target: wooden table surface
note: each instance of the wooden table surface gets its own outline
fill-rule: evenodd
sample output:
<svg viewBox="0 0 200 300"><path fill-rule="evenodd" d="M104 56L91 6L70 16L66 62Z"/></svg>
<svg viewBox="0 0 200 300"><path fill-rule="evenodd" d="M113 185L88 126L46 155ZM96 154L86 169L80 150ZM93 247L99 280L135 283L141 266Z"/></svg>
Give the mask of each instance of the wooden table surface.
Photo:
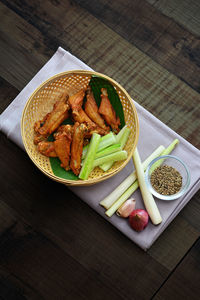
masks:
<svg viewBox="0 0 200 300"><path fill-rule="evenodd" d="M200 191L196 194L155 243L147 253L143 251L89 207L63 185L53 182L37 170L25 153L2 134L0 134L1 141L0 162L1 173L0 181L0 299L117 299L200 299ZM87 0L0 0L0 108L2 112L60 46L69 51L97 71L104 73L120 82L139 103L200 150L200 2L196 0L101 0L97 1Z"/></svg>

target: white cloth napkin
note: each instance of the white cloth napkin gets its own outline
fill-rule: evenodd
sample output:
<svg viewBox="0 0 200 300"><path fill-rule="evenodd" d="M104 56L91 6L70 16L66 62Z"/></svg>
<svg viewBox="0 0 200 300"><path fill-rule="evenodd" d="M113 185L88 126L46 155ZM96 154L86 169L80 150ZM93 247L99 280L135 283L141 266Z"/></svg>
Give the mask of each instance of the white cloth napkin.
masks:
<svg viewBox="0 0 200 300"><path fill-rule="evenodd" d="M184 196L174 201L164 201L155 199L162 216L163 221L160 225L156 226L150 223L145 230L139 233L133 231L130 227L127 219L122 219L115 215L109 218L104 214L105 210L98 203L113 190L124 179L133 171L133 165L131 161L120 173L105 181L92 186L82 187L70 187L71 190L85 202L112 224L143 249L146 250L150 247L197 191L200 187L200 151L160 121L151 114L135 101L134 103L138 112L140 127L140 131L138 144L138 148L142 161L154 151L159 145L168 146L175 138L179 139L180 143L172 153L183 159L189 168L191 175L191 181L190 188ZM6 134L8 138L14 142L20 147L24 149L20 132L20 122L23 109L26 102L34 90L44 81L56 74L64 71L81 69L92 70L89 67L74 56L60 47L51 58L18 95L8 107L0 116L0 130ZM136 200L136 208L144 208L142 199L139 189L133 195Z"/></svg>

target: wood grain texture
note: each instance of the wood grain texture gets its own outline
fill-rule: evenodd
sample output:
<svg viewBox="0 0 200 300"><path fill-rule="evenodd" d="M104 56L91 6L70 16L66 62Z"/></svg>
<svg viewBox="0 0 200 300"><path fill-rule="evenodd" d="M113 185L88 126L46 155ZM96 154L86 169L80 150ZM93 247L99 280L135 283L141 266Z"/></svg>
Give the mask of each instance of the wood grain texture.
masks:
<svg viewBox="0 0 200 300"><path fill-rule="evenodd" d="M200 83L199 78L193 75L199 71L200 65L200 55L199 57L200 42L198 38L193 35L188 31L176 23L171 19L161 14L148 3L144 0L132 1L131 0L111 1L103 0L99 1L97 6L94 1L88 0L75 0L75 2L82 6L101 21L112 29L129 42L138 48L170 72L184 81L195 89L199 91Z"/></svg>
<svg viewBox="0 0 200 300"><path fill-rule="evenodd" d="M0 113L2 113L13 100L17 95L19 92L18 90L12 87L13 88L9 88L11 87L9 83L4 80L0 77L0 84L1 94L0 109Z"/></svg>
<svg viewBox="0 0 200 300"><path fill-rule="evenodd" d="M0 253L0 261L1 267L11 273L13 277L24 283L25 286L30 288L25 291L20 290L18 285L16 289L9 279L4 276L1 282L4 288L0 286L1 297L5 289L9 300L9 296L15 293L15 296L23 296L28 298L30 297L26 293L31 291L31 296L38 296L38 299L86 299L82 290L86 287L90 292L91 298L102 299L101 291L107 294L108 298L119 299L123 299L113 290L108 288L106 282L102 282L98 273L92 272L89 273L81 264L56 245L50 241L44 236L38 232L34 231L31 227L16 215L16 220L14 224L8 228L1 236ZM5 286L6 284L12 287L9 293ZM99 290L98 295L95 295L97 289ZM77 286L79 286L78 293L77 292ZM5 217L9 217L9 215L5 215ZM50 281L52 285L48 285Z"/></svg>
<svg viewBox="0 0 200 300"><path fill-rule="evenodd" d="M0 133L0 158L2 175L0 181L0 297L4 299L121 299L173 299L181 299L186 294L189 300L195 298L199 280L198 256L199 244L198 240L200 233L199 221L200 205L200 192L198 192L146 254L79 199L66 187L50 180L38 171L23 151ZM60 46L69 51L98 71L106 74L119 81L136 100L161 120L200 149L200 138L199 51L199 39L172 16L167 17L163 15L161 10L144 1L88 1L62 1L46 0L42 1L2 0L0 4L1 25L0 30L0 84L1 94L0 111L4 109ZM182 10L177 8L177 15ZM164 1L162 5L164 14Z"/></svg>
<svg viewBox="0 0 200 300"><path fill-rule="evenodd" d="M26 247L24 255L26 254L25 261L29 268L32 267L29 257L36 265L36 269L32 271L30 276L36 276L36 270L39 272L38 258L40 251L45 254L46 248L43 248L43 242L48 249L50 242L54 244L75 262L79 262L84 271L79 270L81 277L86 278L86 272L91 279L91 287L85 280L82 286L83 290L86 286L90 290L94 284L94 290L102 290L102 294L99 295L99 299L105 295L110 299L116 295L120 298L132 299L133 292L139 298L149 299L163 281L169 272L167 269L136 246L118 231L105 221L91 209L86 206L81 200L76 198L66 187L54 182L49 183L49 179L35 169L31 162L24 155L23 151L20 150L13 154L13 145L10 141L3 138L3 143L6 147L7 155L4 164L7 165L11 156L18 161L18 165L5 172L4 181L8 183L3 188L1 200L11 207L20 217L28 222L31 229L38 233L36 237L37 244L30 246L37 251L37 247L41 247L36 254L32 253ZM24 265L20 267L23 258L23 252L20 259L17 256L10 266L10 271L14 268L16 276L27 276L27 270ZM16 186L13 174L16 174L19 165L26 178L26 184L24 187L24 181L22 177ZM50 268L47 272L51 272L52 267L48 266L48 262L55 251L50 247L50 254L44 262L44 267ZM83 291L80 286L77 292L82 292L84 298L90 293L87 291ZM55 276L60 276L60 269L54 269ZM64 254L56 253L62 259L65 266ZM145 267L147 273L144 279L142 271ZM69 273L63 273L63 278L68 279ZM46 282L52 283L53 278L48 277ZM76 267L76 263L73 268L71 271L73 274ZM57 259L54 264L62 264ZM141 283L145 287L147 288L140 289ZM49 241L43 241L41 235ZM102 285L95 287L99 281ZM61 283L61 294L64 288ZM50 292L45 291L46 295L50 295ZM47 271L42 271L43 276L44 276ZM20 196L23 190L23 197ZM42 192L38 194L38 189ZM134 278L135 285L132 284ZM75 285L71 281L71 286ZM42 262L44 258L42 253ZM8 260L10 264L11 257ZM110 291L106 291L108 287ZM31 177L27 174L32 174ZM41 277L36 280L41 280Z"/></svg>
<svg viewBox="0 0 200 300"><path fill-rule="evenodd" d="M154 7L164 14L165 15L171 18L176 22L183 26L192 33L196 34L198 37L200 34L200 2L195 0L181 0L181 2L178 0L145 0L148 2Z"/></svg>
<svg viewBox="0 0 200 300"><path fill-rule="evenodd" d="M198 191L194 196L192 199L184 209L185 210L181 211L180 215L184 217L185 220L189 221L189 222L196 230L200 232L200 224L199 220L200 206L200 191Z"/></svg>
<svg viewBox="0 0 200 300"><path fill-rule="evenodd" d="M200 245L200 240L198 239L194 246L193 246L191 250L181 262L171 276L165 283L158 292L152 299L158 300L169 299L190 299L199 300L199 293L200 271L200 261L199 257Z"/></svg>
<svg viewBox="0 0 200 300"><path fill-rule="evenodd" d="M192 227L190 223L184 220L179 214L175 219L169 226L165 232L163 233L156 243L152 246L148 252L151 256L167 268L168 270L173 271L175 267L184 256L190 249L193 244L199 237L200 231ZM173 253L173 255L170 254Z"/></svg>
<svg viewBox="0 0 200 300"><path fill-rule="evenodd" d="M33 26L27 23L23 19L12 12L4 13L5 25L3 28L7 28L6 24L10 23L11 18L19 26L15 26L15 34L20 41L22 35L28 35L30 31L33 32L34 39L24 40L24 48L13 47L15 40L7 41L2 45L3 49L9 42L9 48L2 61L4 65L1 68L5 79L16 86L16 81L12 76L17 73L17 88L22 88L36 71L36 63L41 68L41 62L38 62L37 54L33 52L29 53L29 67L24 71L20 64L27 66L26 56L20 55L20 51L25 54L27 48L34 47L34 41L37 37L39 56L46 60L46 41L48 34L47 28L43 29L46 23L50 28L51 35L54 30L56 37L59 36L60 43L66 49L70 47L70 51L87 63L97 71L104 73L114 78L126 88L130 95L161 120L188 140L196 147L200 147L200 133L199 135L200 120L198 116L200 112L200 97L198 93L194 91L147 56L93 17L84 10L81 9L81 14L77 7L66 2L61 4L59 18L56 19L56 26L54 26L55 20L55 14L44 15L47 4L51 5L51 12L54 6L47 1L42 1L39 12L36 10L31 23L33 23L36 13L41 14L40 18L37 17L37 29L33 30ZM35 8L27 5L24 11L24 18L27 19L30 13ZM16 50L21 60L19 65L13 64L13 58L15 60ZM62 33L58 35L59 25L59 20L64 18ZM12 74L8 73L6 66L12 64L13 70ZM3 11L10 10L3 5ZM53 40L52 44L56 51L59 42L55 48ZM190 122L191 118L195 118L195 122ZM65 13L70 11L70 18ZM8 35L3 30L2 36ZM22 33L19 28L23 28ZM43 15L46 19L42 19Z"/></svg>
<svg viewBox="0 0 200 300"><path fill-rule="evenodd" d="M27 223L31 231L39 233L41 235L51 243L55 244L65 253L80 263L83 268L91 275L93 279L88 289L93 289L93 280L98 280L93 274L98 274L98 278L104 285L108 285L113 291L114 295L111 293L110 297L132 299L132 293L147 300L157 291L157 287L161 285L179 261L189 249L199 235L198 231L194 229L191 225L180 218L176 219L169 228L154 245L150 250L148 255L142 251L92 210L86 206L83 202L75 197L66 187L54 182L49 182L49 179L39 172L31 162L18 147L1 135L1 140L2 155L6 150L6 157L0 157L2 170L6 170L0 184L2 193L1 197L1 201L10 207ZM16 277L24 282L27 275L21 272L20 261L14 273ZM17 186L15 175L20 168L21 173L25 174L26 184L21 176L17 181ZM2 216L2 220L6 219L9 220L8 211L4 212L1 205ZM12 218L13 213L10 213L11 219L6 227L12 227L11 225L16 222L16 218ZM12 168L6 168L11 158L16 162ZM31 293L28 288L31 282L31 278L24 283L27 287L27 292ZM35 289L41 295L48 295L47 291ZM19 282L16 288L14 284L13 289L19 292L21 288ZM43 247L43 239L37 243L39 243L42 251L46 251ZM12 262L9 270L14 270L16 262ZM144 280L142 269L146 269L147 273ZM105 286L100 296L107 294ZM122 272L127 275L123 281L121 277ZM87 295L87 291L82 292L83 299ZM53 277L48 277L46 281L51 282ZM30 258L35 262L34 252ZM60 273L60 269L55 269L55 274ZM101 286L94 286L94 289L101 289ZM141 282L143 287L149 287L146 289L141 289ZM27 261L28 267L31 262ZM185 242L185 235L188 236ZM25 247L25 254L28 250ZM52 249L52 256L55 250ZM62 275L67 278L67 274ZM134 287L132 281L134 277ZM85 273L80 272L86 277ZM53 288L57 289L56 284ZM63 291L62 284L60 289ZM112 240L112 246L109 244ZM105 248L108 244L111 246ZM78 218L78 222L74 221ZM41 280L40 276L37 280ZM38 282L34 281L34 285ZM33 247L35 250L35 243ZM80 289L76 292L79 293Z"/></svg>
<svg viewBox="0 0 200 300"><path fill-rule="evenodd" d="M0 50L1 48L0 57L0 64L1 76L6 80L11 83L20 91L31 79L40 68L48 61L49 55L53 55L53 51L48 50L40 41L42 41L43 37L40 33L34 26L30 25L27 28L27 23L21 18L1 3L0 4L0 13L2 16L2 26L0 26L0 33L1 37L0 42ZM40 46L44 47L41 54ZM24 55L20 55L21 52ZM35 56L33 60L33 55Z"/></svg>

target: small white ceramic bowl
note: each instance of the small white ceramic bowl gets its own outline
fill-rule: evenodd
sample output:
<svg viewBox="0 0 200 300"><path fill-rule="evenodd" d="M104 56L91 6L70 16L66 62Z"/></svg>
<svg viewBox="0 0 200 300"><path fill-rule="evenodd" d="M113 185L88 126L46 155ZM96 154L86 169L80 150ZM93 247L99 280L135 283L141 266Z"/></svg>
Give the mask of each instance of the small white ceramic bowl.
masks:
<svg viewBox="0 0 200 300"><path fill-rule="evenodd" d="M153 195L158 198L164 200L168 200L168 201L177 199L185 194L189 187L190 181L190 174L188 168L183 161L179 158L175 156L169 155L164 155L156 158L149 164L145 173L145 180L148 188ZM170 166L174 168L179 172L182 177L182 184L181 188L177 193L170 195L164 195L157 192L154 188L151 183L151 178L152 170L157 164Z"/></svg>

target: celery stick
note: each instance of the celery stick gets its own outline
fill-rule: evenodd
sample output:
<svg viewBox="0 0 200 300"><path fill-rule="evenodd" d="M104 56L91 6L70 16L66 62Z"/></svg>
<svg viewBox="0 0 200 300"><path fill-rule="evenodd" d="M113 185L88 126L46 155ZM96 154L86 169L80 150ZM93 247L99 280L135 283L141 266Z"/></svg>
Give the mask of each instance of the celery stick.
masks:
<svg viewBox="0 0 200 300"><path fill-rule="evenodd" d="M106 214L107 216L111 217L124 202L136 191L139 186L137 179L133 184L132 183L123 194L119 197L119 196L117 198L117 195L120 195L115 189L112 196L110 193L111 197L108 196L103 200L99 203L107 209ZM176 139L159 155L169 155L171 152L179 142L179 141L180 140ZM155 156L147 163L146 167L147 169L148 164L157 156ZM122 182L120 185L121 185L124 183ZM158 149L154 151L156 152L159 148ZM110 205L110 203L114 203Z"/></svg>
<svg viewBox="0 0 200 300"><path fill-rule="evenodd" d="M127 155L128 156L126 151L125 150L121 150L121 151L116 152L99 158L95 159L93 163L93 168L102 164L111 161L109 160L113 161L116 161L123 160L127 159Z"/></svg>
<svg viewBox="0 0 200 300"><path fill-rule="evenodd" d="M116 143L116 137L112 131L106 135L101 137L97 152L98 152L107 147L111 145Z"/></svg>
<svg viewBox="0 0 200 300"><path fill-rule="evenodd" d="M100 140L99 145L97 151L98 152L107 147L111 145L116 143L116 137L113 132L111 132L106 135L101 137ZM83 147L82 158L83 160L86 156L89 145L87 145Z"/></svg>
<svg viewBox="0 0 200 300"><path fill-rule="evenodd" d="M89 146L89 144L83 147L82 156L82 160L85 159Z"/></svg>
<svg viewBox="0 0 200 300"><path fill-rule="evenodd" d="M137 178L136 173L136 171L134 171L110 194L100 202L100 205L107 209L109 209L116 200L117 199L132 185ZM142 165L145 171L147 167L152 160L160 155L163 151L165 149L164 146L159 146L143 163Z"/></svg>
<svg viewBox="0 0 200 300"><path fill-rule="evenodd" d="M126 124L119 132L116 136L116 142L121 144L122 149L123 149L128 139L129 135L131 131L130 128L126 127L128 126ZM109 170L112 166L114 162L112 161L110 161L110 162L102 164L100 167L103 171L105 171Z"/></svg>
<svg viewBox="0 0 200 300"><path fill-rule="evenodd" d="M97 152L95 158L95 159L100 158L100 157L105 156L112 153L122 150L121 145L122 144L115 144L113 145L112 145L106 148L102 149L102 150Z"/></svg>
<svg viewBox="0 0 200 300"><path fill-rule="evenodd" d="M93 164L95 156L97 151L101 136L99 134L95 133L93 133L89 146L84 163L81 169L79 176L79 178L84 180L88 179L88 177L93 168Z"/></svg>
<svg viewBox="0 0 200 300"><path fill-rule="evenodd" d="M104 172L105 172L111 168L114 163L115 162L112 161L105 163L99 166Z"/></svg>
<svg viewBox="0 0 200 300"><path fill-rule="evenodd" d="M95 156L95 159L102 157L115 152L123 150L121 148L121 144L115 144L113 145L112 145L106 148L101 150L102 151L97 152ZM81 165L83 165L84 161L85 160L82 160Z"/></svg>
<svg viewBox="0 0 200 300"><path fill-rule="evenodd" d="M116 136L116 142L120 142L120 140L122 137L127 127L127 125L125 125L118 133Z"/></svg>
<svg viewBox="0 0 200 300"><path fill-rule="evenodd" d="M123 134L119 140L119 142L121 145L122 149L123 149L127 141L131 131L130 128L126 127L124 130ZM118 140L117 136L116 139Z"/></svg>

